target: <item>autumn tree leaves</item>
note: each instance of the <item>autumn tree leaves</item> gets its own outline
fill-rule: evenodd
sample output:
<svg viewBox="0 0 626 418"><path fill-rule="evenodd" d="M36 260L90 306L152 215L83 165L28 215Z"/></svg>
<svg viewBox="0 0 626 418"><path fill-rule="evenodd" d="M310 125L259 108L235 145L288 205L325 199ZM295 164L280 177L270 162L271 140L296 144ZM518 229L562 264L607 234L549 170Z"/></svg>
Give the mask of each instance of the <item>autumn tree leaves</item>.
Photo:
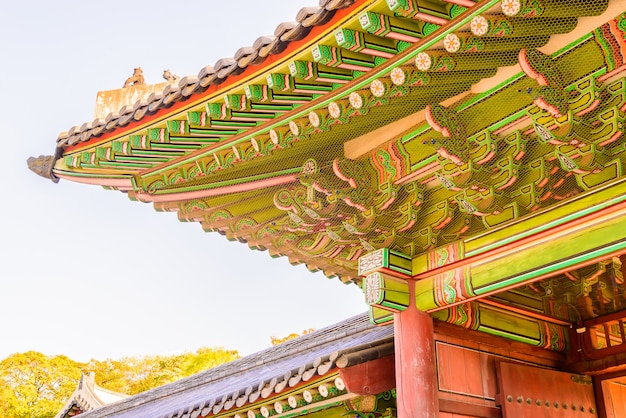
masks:
<svg viewBox="0 0 626 418"><path fill-rule="evenodd" d="M92 360L87 363L77 362L63 355L49 356L33 351L11 355L0 362L0 416L18 418L50 418L56 415L75 389L82 373L94 372L97 386L124 394L132 395L184 378L240 357L237 351L220 348L201 347L198 351L169 356L144 356L128 357L117 360Z"/></svg>

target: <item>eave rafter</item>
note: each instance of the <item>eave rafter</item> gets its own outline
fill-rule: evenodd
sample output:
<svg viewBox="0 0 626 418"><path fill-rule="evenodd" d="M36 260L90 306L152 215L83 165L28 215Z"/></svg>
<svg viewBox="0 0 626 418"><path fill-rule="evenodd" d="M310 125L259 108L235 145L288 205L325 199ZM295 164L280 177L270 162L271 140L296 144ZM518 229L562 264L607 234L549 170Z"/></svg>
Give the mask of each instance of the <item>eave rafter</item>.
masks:
<svg viewBox="0 0 626 418"><path fill-rule="evenodd" d="M244 70L224 73L239 62L226 60L164 93L161 99L174 109L161 120L102 141L84 131L60 139L67 152L54 169L59 175L92 177L94 181L122 173L133 178L130 197L155 203L158 208L178 211L180 220L200 222L206 231L216 231L274 254L348 280L360 280L356 272L358 257L377 248L390 248L413 256L513 221L621 177L623 161L621 138L624 120L624 81L618 56L601 45L618 27L613 25L546 54L537 51L548 47L555 36L573 30L579 17L602 13L609 0L589 6L577 1L564 11L558 2L547 1L537 10L528 2L386 1L347 5L355 10L320 31L315 38L268 68L246 78ZM410 120L399 135L385 139L348 161L342 143L404 119ZM200 96L211 88L206 75L242 80L234 85ZM127 125L140 116L141 106L121 112ZM253 51L242 51L238 59L256 63ZM143 116L164 111L162 107L149 105ZM502 79L502 67L518 69ZM492 80L489 88L476 88L484 79ZM333 21L330 11L320 21ZM287 195L297 204L284 204ZM583 65L571 64L586 56ZM517 3L520 10L507 9Z"/></svg>

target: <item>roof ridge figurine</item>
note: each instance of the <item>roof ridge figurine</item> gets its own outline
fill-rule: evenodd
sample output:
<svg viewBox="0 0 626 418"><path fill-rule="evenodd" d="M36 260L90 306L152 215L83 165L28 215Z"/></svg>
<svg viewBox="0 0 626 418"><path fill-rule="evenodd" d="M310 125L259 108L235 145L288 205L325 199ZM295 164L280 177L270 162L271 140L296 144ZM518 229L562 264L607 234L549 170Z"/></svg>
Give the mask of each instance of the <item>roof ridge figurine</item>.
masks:
<svg viewBox="0 0 626 418"><path fill-rule="evenodd" d="M165 69L163 73L163 78L170 84L178 82L180 79L181 78L177 75L172 73L171 72L169 69Z"/></svg>
<svg viewBox="0 0 626 418"><path fill-rule="evenodd" d="M143 72L141 68L142 67L138 67L134 69L133 75L126 80L124 86L122 87L126 88L132 86L140 85L144 85L145 81L143 76Z"/></svg>

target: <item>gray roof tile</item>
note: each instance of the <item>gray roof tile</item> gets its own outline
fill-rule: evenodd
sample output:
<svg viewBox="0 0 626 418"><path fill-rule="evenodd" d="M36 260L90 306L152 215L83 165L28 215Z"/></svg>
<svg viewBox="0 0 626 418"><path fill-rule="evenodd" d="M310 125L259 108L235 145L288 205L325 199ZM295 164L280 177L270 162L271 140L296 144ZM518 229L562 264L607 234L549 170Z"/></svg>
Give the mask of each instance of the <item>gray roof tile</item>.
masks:
<svg viewBox="0 0 626 418"><path fill-rule="evenodd" d="M270 397L279 392L316 376L325 374L334 367L334 360L340 357L341 353L353 351L357 348L374 346L378 343L388 342L393 333L393 326L379 327L370 324L367 315L363 314L259 352L181 380L137 395L82 415L86 418L109 417L118 417L122 418L135 417L178 416L198 410L204 415L210 411L214 413L245 405L258 399Z"/></svg>

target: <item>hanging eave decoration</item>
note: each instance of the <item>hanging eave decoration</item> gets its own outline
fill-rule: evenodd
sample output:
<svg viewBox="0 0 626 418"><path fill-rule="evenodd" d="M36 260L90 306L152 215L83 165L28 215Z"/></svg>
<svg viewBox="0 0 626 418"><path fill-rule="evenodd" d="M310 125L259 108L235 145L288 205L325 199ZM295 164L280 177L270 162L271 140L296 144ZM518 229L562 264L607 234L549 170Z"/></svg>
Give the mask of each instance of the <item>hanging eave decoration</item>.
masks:
<svg viewBox="0 0 626 418"><path fill-rule="evenodd" d="M39 171L55 179L67 179L124 191L133 199L154 204L157 210L177 212L180 220L199 222L203 228L299 263L346 282L360 281L358 258L384 248L411 260L438 248L508 226L554 207L551 217L559 218L579 198L621 181L624 160L622 135L626 102L624 11L619 1L574 2L499 0L473 2L469 0L432 1L427 8L414 0L362 1L327 1L319 10L302 9L298 24L279 27L276 38L259 38L253 48L241 48L233 59L223 59L161 92L105 118L81 125L59 136L56 156L40 163ZM416 274L410 262L393 273L410 277Z"/></svg>

